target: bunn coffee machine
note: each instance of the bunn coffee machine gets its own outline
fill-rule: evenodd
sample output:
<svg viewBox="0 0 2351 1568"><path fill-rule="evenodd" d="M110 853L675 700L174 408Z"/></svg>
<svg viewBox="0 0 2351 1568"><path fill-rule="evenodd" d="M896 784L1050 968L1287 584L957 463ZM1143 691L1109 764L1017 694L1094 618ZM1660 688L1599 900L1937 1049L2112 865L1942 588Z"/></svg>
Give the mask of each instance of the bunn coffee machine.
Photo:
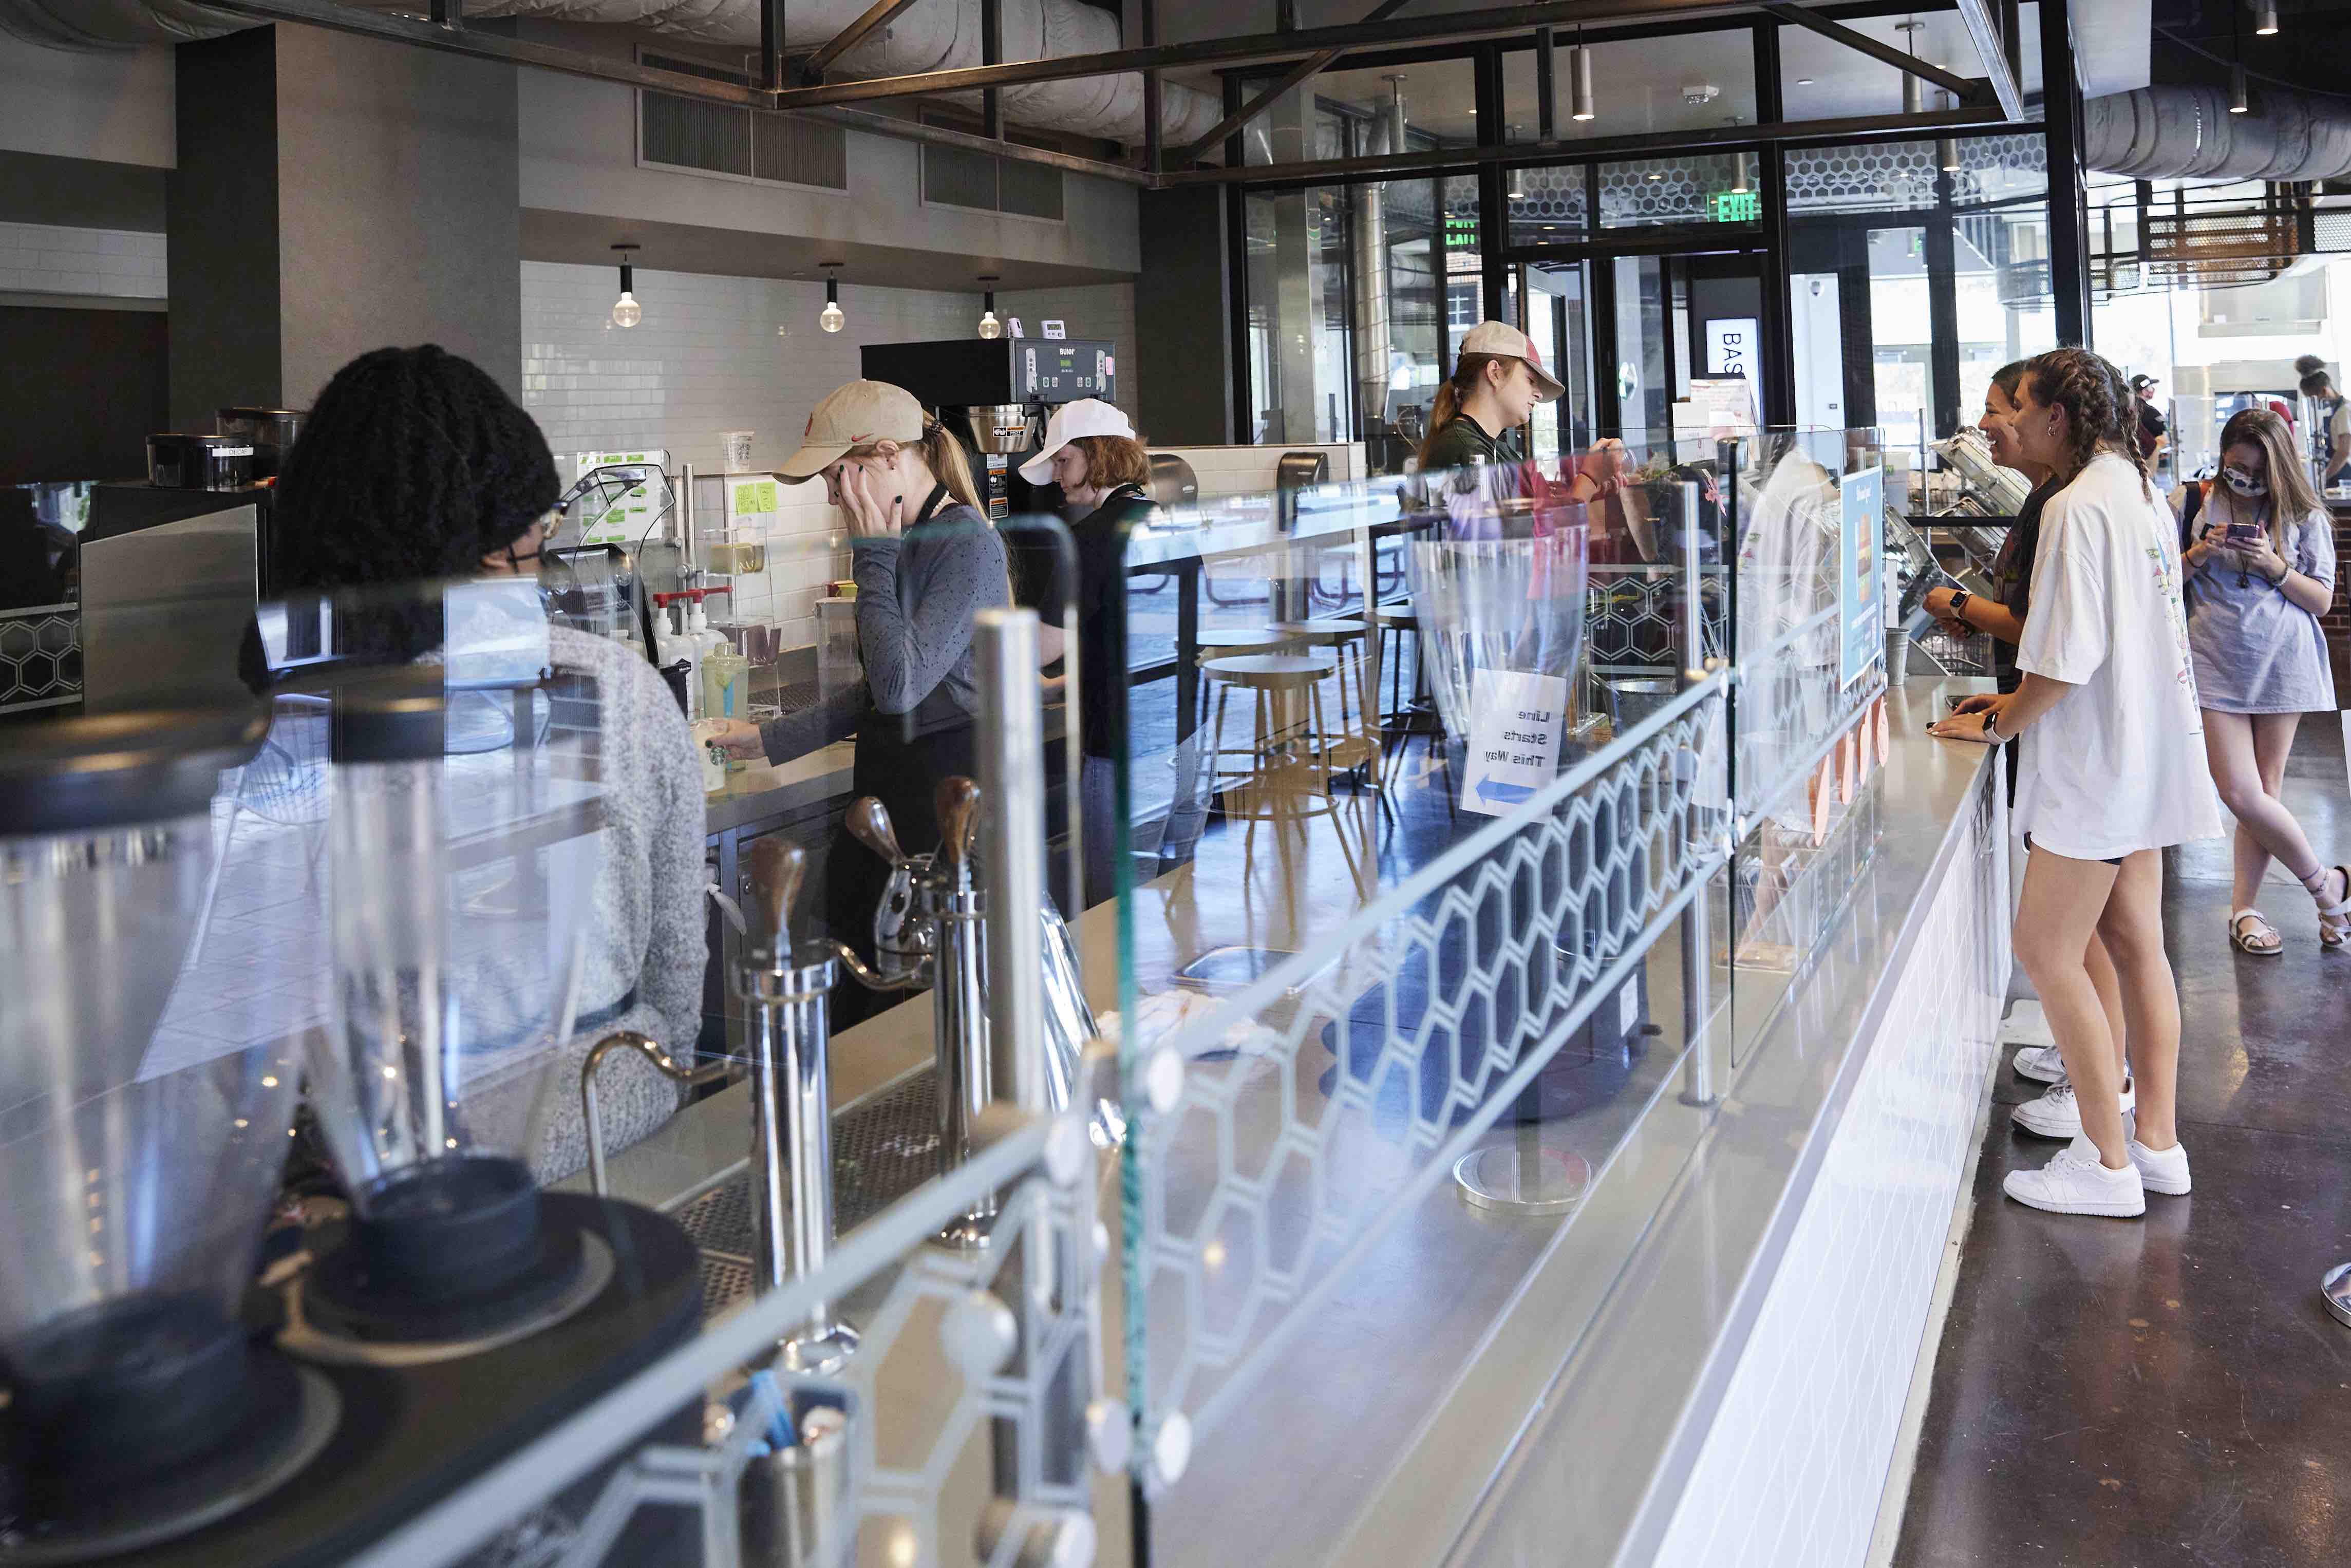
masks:
<svg viewBox="0 0 2351 1568"><path fill-rule="evenodd" d="M863 376L900 386L935 412L969 451L992 519L1046 510L1018 471L1020 462L1039 451L1052 406L1087 397L1115 402L1115 345L1105 340L969 339L866 346L861 352Z"/></svg>

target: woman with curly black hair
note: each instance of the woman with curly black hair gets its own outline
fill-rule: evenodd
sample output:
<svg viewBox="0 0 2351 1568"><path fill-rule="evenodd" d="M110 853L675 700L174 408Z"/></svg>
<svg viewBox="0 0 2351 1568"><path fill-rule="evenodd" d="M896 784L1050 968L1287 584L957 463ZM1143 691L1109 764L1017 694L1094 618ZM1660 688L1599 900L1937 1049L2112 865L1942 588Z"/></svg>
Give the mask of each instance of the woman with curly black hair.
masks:
<svg viewBox="0 0 2351 1568"><path fill-rule="evenodd" d="M378 350L347 364L319 395L278 483L277 565L288 587L322 591L536 571L559 488L549 448L535 422L479 368L436 347ZM704 797L696 749L677 704L646 660L614 641L558 625L549 628L549 650L557 674L592 679L601 706L604 832L580 980L579 1022L566 1056L571 1082L593 1040L616 1030L639 1030L680 1058L690 1058L699 1031L705 947L703 905ZM622 1053L601 1069L606 1145L617 1148L644 1136L676 1111L679 1090L634 1053ZM530 1163L541 1182L560 1180L586 1164L584 1124L577 1094L555 1094Z"/></svg>
<svg viewBox="0 0 2351 1568"><path fill-rule="evenodd" d="M2014 694L1974 699L1933 732L1949 738L2022 744L2017 809L2029 854L2013 946L2042 1000L2076 1100L2082 1133L2043 1169L2011 1171L2003 1189L2020 1203L2055 1212L2128 1217L2144 1214L2147 1191L2177 1195L2189 1190L2189 1165L2174 1126L2180 1009L2160 923L2161 850L2220 833L2218 802L2203 762L2202 727L2188 642L2175 525L2152 486L2136 441L2134 396L2112 364L2084 349L2058 349L2033 361L2022 382L2011 428L2021 457L2049 468L2064 486L2045 502L2018 664L2023 679ZM2093 932L2103 941L2120 978L2136 1105L2133 1125L2105 1014L2085 961Z"/></svg>

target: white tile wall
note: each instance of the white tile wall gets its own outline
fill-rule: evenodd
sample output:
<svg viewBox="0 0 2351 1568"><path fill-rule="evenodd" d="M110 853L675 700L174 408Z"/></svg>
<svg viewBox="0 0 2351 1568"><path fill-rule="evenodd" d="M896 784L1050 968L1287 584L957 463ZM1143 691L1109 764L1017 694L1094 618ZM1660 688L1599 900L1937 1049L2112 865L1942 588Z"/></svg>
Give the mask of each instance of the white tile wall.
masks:
<svg viewBox="0 0 2351 1568"><path fill-rule="evenodd" d="M0 290L158 298L167 297L166 236L160 233L0 222Z"/></svg>
<svg viewBox="0 0 2351 1568"><path fill-rule="evenodd" d="M1935 898L1846 1110L1656 1557L1659 1568L1861 1568L1867 1553L1955 1204L1996 1049L2000 1006L2009 964L2001 820L1997 813L1977 822Z"/></svg>
<svg viewBox="0 0 2351 1568"><path fill-rule="evenodd" d="M847 323L838 335L820 329L823 283L706 276L638 269L634 291L644 310L639 326L623 331L609 324L618 276L611 267L526 262L521 268L523 400L559 456L581 451L658 447L703 474L717 472L722 431L752 429L754 468L770 467L791 454L817 401L860 372L859 350L865 344L963 336L978 319L978 293L862 287L844 282L839 291ZM781 622L787 646L814 642L813 602L828 580L848 575L847 554L831 549L837 522L818 485L780 488L781 507L767 532L768 570L736 580L734 605L715 602L713 614ZM714 483L697 494L697 520L714 520L719 497Z"/></svg>

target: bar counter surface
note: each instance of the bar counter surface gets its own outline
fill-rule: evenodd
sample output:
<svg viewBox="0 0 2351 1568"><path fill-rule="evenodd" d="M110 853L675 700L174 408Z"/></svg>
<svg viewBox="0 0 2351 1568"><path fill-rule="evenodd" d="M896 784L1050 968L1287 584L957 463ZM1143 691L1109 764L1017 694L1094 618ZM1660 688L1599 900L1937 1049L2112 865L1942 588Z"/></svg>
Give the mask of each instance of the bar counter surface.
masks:
<svg viewBox="0 0 2351 1568"><path fill-rule="evenodd" d="M1678 1019L1654 1045L1646 1112L1569 1219L1517 1218L1474 1208L1444 1182L1377 1246L1249 1397L1250 1416L1205 1435L1184 1477L1139 1515L1155 1562L1186 1563L1705 1561L1724 1508L1762 1517L1837 1487L1865 1535L1899 1420L1991 1057L2008 969L2005 807L1991 751L1926 737L1945 698L1983 683L1919 681L1888 693L1893 753L1842 827L1853 883L1813 951L1789 974L1718 974L1708 1039L1719 1099L1696 1104L1663 1070L1681 1056ZM670 1210L740 1174L749 1141L748 1091L738 1083L698 1102L609 1163L614 1195ZM932 999L924 994L833 1038L830 1060L835 1117L930 1068ZM713 835L813 805L847 786L845 747L776 768L747 768L710 801ZM1074 921L1090 999L1099 1013L1116 1007L1116 905L1104 904ZM1134 963L1144 982L1190 957L1148 917L1189 866L1138 889ZM1100 1562L1126 1560L1124 1486L1097 1475ZM1661 942L1648 959L1652 994L1677 994L1680 955ZM1115 1242L1102 1281L1105 1324L1124 1314ZM1118 1158L1101 1158L1101 1210L1118 1231ZM1806 1486L1769 1481L1779 1452L1807 1467ZM1890 1142L1904 1145L1896 1179L1870 1184ZM1125 1386L1120 1334L1112 1332L1106 1387Z"/></svg>

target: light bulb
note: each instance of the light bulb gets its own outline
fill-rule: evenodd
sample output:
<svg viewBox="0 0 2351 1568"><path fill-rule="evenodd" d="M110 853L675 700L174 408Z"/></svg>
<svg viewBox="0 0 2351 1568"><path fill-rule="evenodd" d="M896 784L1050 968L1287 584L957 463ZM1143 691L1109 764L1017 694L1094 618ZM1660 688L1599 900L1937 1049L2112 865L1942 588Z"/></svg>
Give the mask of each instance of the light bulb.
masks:
<svg viewBox="0 0 2351 1568"><path fill-rule="evenodd" d="M1000 338L1003 329L1000 321L992 310L983 314L977 325L977 335L984 340L995 340Z"/></svg>
<svg viewBox="0 0 2351 1568"><path fill-rule="evenodd" d="M841 330L845 321L845 317L837 302L828 302L820 317L820 326L826 333L837 333Z"/></svg>
<svg viewBox="0 0 2351 1568"><path fill-rule="evenodd" d="M624 329L634 328L642 319L642 308L632 292L623 291L612 308L610 317L613 325Z"/></svg>

